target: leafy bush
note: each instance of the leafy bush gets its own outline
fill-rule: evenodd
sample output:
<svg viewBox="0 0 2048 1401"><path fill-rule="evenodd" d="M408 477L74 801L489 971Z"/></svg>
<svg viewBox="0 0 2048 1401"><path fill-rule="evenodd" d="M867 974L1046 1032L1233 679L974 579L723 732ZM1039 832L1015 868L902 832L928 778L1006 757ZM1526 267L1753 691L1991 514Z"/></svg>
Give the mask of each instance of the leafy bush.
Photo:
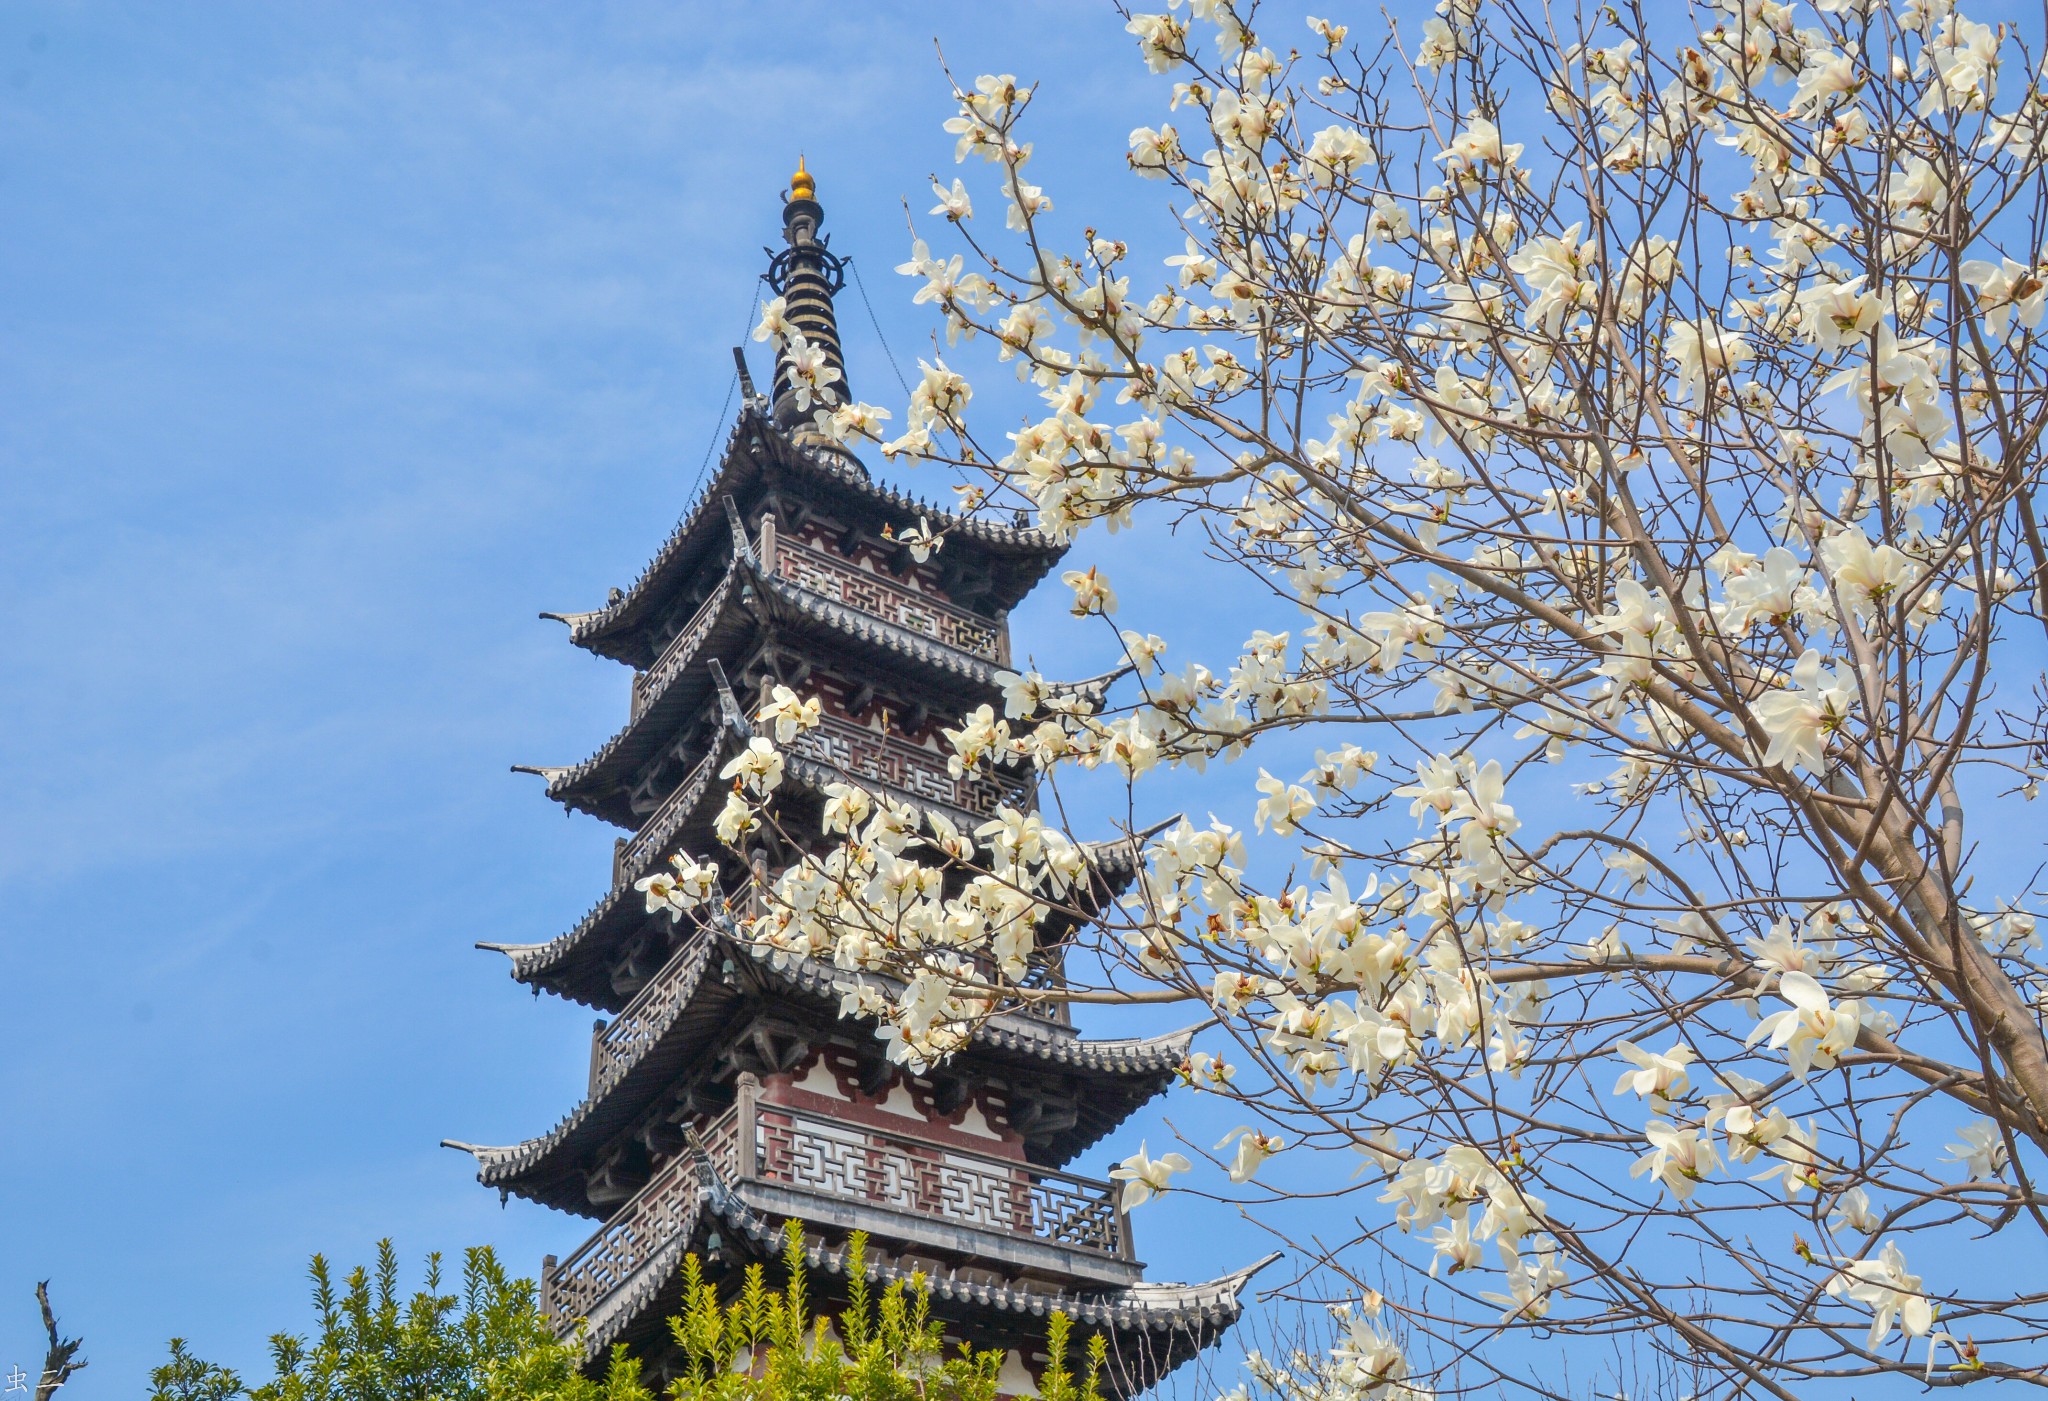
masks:
<svg viewBox="0 0 2048 1401"><path fill-rule="evenodd" d="M402 1301L395 1254L388 1240L379 1244L374 1272L358 1266L337 1290L325 1257L315 1256L310 1271L319 1326L315 1339L280 1333L271 1340L274 1380L252 1390L233 1371L193 1356L184 1339L171 1339L169 1361L152 1372L150 1401L549 1401L654 1401L638 1360L623 1346L614 1348L602 1382L581 1375L577 1342L558 1340L539 1310L533 1281L510 1278L488 1246L467 1251L460 1294L441 1294L440 1258L430 1255L423 1289ZM750 1266L738 1295L723 1306L694 1254L684 1262L684 1309L668 1323L685 1368L664 1392L669 1401L996 1401L1004 1353L946 1344L922 1275L875 1292L866 1278L865 1238L855 1235L849 1248L849 1306L835 1318L811 1312L799 1225L791 1223L785 1236L785 1288L771 1291L761 1265ZM1106 1349L1099 1335L1088 1342L1086 1370L1078 1378L1067 1366L1070 1320L1055 1311L1047 1328L1051 1364L1038 1386L1043 1401L1101 1401L1099 1379Z"/></svg>

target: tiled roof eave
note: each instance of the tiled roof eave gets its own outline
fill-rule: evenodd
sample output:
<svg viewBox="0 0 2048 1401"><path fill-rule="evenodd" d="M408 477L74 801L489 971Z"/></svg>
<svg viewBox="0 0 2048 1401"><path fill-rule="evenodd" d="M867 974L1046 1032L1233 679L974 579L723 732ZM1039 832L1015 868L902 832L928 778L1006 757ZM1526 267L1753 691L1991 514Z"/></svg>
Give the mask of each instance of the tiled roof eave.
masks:
<svg viewBox="0 0 2048 1401"><path fill-rule="evenodd" d="M977 1027L970 1045L976 1049L1020 1055L1055 1066L1119 1078L1163 1078L1179 1067L1192 1040L1193 1028L1151 1038L1087 1040L1067 1028L1041 1024L1013 1013L1004 1013ZM633 1072L687 1012L714 957L723 957L730 941L707 931L684 949L692 951L678 976L691 980L661 1023L645 1028L632 1058L617 1064L572 1111L545 1134L514 1145L467 1147L478 1163L480 1182L522 1192L518 1181L549 1158L633 1076ZM748 964L766 978L822 998L840 999L862 975L799 959L779 967L767 959L751 958Z"/></svg>
<svg viewBox="0 0 2048 1401"><path fill-rule="evenodd" d="M510 959L512 976L519 982L531 982L559 968L572 951L613 913L622 900L637 894L630 881L611 886L585 916L568 931L544 943L521 946L485 945L506 953ZM829 765L794 752L785 752L785 783L815 798L824 799L829 784L844 781L847 776ZM967 831L985 821L985 816L869 781L870 785L900 800L939 809ZM698 806L716 785L715 767L698 781L704 791L684 801ZM1128 883L1127 875L1116 888Z"/></svg>
<svg viewBox="0 0 2048 1401"><path fill-rule="evenodd" d="M730 527L716 515L723 497L731 492L736 472L755 465L749 440L757 425L744 408L731 427L716 472L705 482L647 565L619 598L600 609L572 617L570 641L606 656L619 656L604 645L622 623L628 623L638 613L654 583L663 577L692 540L704 535L724 536Z"/></svg>
<svg viewBox="0 0 2048 1401"><path fill-rule="evenodd" d="M512 978L522 983L534 983L560 968L583 941L613 914L622 901L638 895L630 882L611 886L573 928L546 942L521 946L488 944L481 945L507 954ZM1123 840L1085 845L1101 896L1098 914L1130 886L1137 872L1137 855L1130 840ZM785 774L790 780L816 797L823 797L827 784L843 780L836 769L796 754L785 754ZM983 820L978 815L922 798L914 800L940 808L966 831Z"/></svg>
<svg viewBox="0 0 2048 1401"><path fill-rule="evenodd" d="M782 604L809 620L821 623L847 635L993 691L1000 668L996 664L944 642L921 636L905 628L830 599L774 575L755 575L758 585Z"/></svg>
<svg viewBox="0 0 2048 1401"><path fill-rule="evenodd" d="M862 1267L865 1278L884 1287L921 1277L933 1300L964 1303L1022 1317L1044 1318L1057 1309L1082 1327L1121 1333L1182 1333L1201 1346L1237 1321L1243 1310L1243 1293L1251 1278L1280 1257L1275 1253L1229 1274L1199 1283L1144 1283L1106 1289L1031 1290L969 1278L952 1271L913 1270L870 1258ZM639 1319L673 1279L696 1236L705 1211L763 1258L781 1253L782 1232L737 1195L710 1164L700 1159L696 1169L697 1185L675 1230L651 1250L646 1259L583 1320L561 1320L559 1330L582 1321L581 1345L585 1359L599 1357ZM808 1269L843 1279L849 1276L853 1261L848 1248L813 1242L803 1248Z"/></svg>
<svg viewBox="0 0 2048 1401"><path fill-rule="evenodd" d="M705 484L652 559L618 600L588 614L569 615L572 642L607 655L616 655L604 645L621 626L630 626L657 582L663 579L693 539L728 528L716 516L739 468L756 465L751 448L771 450L782 464L807 470L906 518L924 516L945 533L963 536L996 551L1037 561L1032 581L1045 575L1070 546L1032 527L1004 526L974 517L963 516L881 484L857 467L834 459L834 455L796 443L767 414L763 403L751 402L743 407L729 434L718 472Z"/></svg>
<svg viewBox="0 0 2048 1401"><path fill-rule="evenodd" d="M923 637L774 577L757 573L750 564L737 560L735 570L744 570L755 587L809 622L825 627L858 644L868 646L947 676L968 689L995 693L997 666L947 644ZM566 805L583 807L581 789L604 776L620 755L648 726L658 723L660 703L695 667L695 655L716 630L715 625L690 650L690 655L671 670L658 691L646 697L638 712L592 756L552 776L547 788L548 797ZM737 617L744 608L735 589L720 610L719 618Z"/></svg>

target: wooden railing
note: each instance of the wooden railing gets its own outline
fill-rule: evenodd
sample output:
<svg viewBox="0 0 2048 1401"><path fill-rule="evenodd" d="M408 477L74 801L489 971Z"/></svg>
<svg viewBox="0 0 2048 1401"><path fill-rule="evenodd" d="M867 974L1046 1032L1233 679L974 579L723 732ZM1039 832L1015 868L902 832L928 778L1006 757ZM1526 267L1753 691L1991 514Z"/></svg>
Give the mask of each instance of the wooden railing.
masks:
<svg viewBox="0 0 2048 1401"><path fill-rule="evenodd" d="M566 1259L543 1271L542 1309L562 1333L575 1320L589 1317L608 1295L629 1281L666 1242L687 1226L698 1187L696 1161L689 1153L680 1153L666 1165L609 1222Z"/></svg>
<svg viewBox="0 0 2048 1401"><path fill-rule="evenodd" d="M1001 803L1019 804L1025 800L1025 783L1015 778L955 777L948 770L947 759L934 750L828 715L816 728L799 734L790 748L844 771L853 781L871 780L911 797L944 804L960 812L982 816L992 815Z"/></svg>
<svg viewBox="0 0 2048 1401"><path fill-rule="evenodd" d="M989 661L1001 661L999 627L991 621L878 574L871 573L816 548L785 537L777 537L769 565L775 575L824 598Z"/></svg>
<svg viewBox="0 0 2048 1401"><path fill-rule="evenodd" d="M747 1093L704 1137L721 1143L726 1157L713 1162L730 1177L774 1182L829 1196L935 1218L948 1223L1129 1259L1128 1237L1113 1185L779 1105L756 1102Z"/></svg>
<svg viewBox="0 0 2048 1401"><path fill-rule="evenodd" d="M660 970L629 1001L616 1017L593 1037L588 1092L593 1097L615 1077L636 1061L664 1030L683 996L683 980L675 974L680 965L693 954L700 942L711 936L701 928L680 944Z"/></svg>
<svg viewBox="0 0 2048 1401"><path fill-rule="evenodd" d="M644 671L634 673L630 712L631 718L637 719L654 696L667 685L711 626L726 594L731 577L729 573L697 609L690 619L673 637L653 664Z"/></svg>
<svg viewBox="0 0 2048 1401"><path fill-rule="evenodd" d="M1133 1259L1128 1226L1113 1185L760 1101L750 1077L743 1077L738 1103L698 1132L695 1146L728 1181L775 1183L842 1200L920 1215L965 1228L1024 1238L1125 1261ZM696 1150L677 1153L606 1225L569 1257L543 1273L543 1300L558 1329L592 1313L608 1294L625 1284L687 1222L689 1197L698 1190Z"/></svg>

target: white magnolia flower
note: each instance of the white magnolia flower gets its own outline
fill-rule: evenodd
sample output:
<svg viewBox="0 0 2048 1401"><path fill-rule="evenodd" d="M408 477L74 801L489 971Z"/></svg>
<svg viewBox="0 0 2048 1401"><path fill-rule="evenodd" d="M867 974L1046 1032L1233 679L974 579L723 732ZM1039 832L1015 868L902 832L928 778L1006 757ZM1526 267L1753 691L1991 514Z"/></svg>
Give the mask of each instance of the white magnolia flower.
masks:
<svg viewBox="0 0 2048 1401"><path fill-rule="evenodd" d="M1435 1254L1429 1269L1430 1276L1435 1279L1439 1267L1447 1260L1451 1266L1446 1274L1455 1274L1483 1263L1484 1243L1473 1239L1469 1211L1462 1211L1434 1231L1431 1241Z"/></svg>
<svg viewBox="0 0 2048 1401"><path fill-rule="evenodd" d="M1823 672L1823 657L1811 648L1802 654L1791 675L1791 687L1772 691L1753 702L1751 709L1769 741L1760 761L1766 766L1800 767L1817 774L1825 768L1824 755L1828 740L1842 729L1855 702L1854 686L1837 670Z"/></svg>
<svg viewBox="0 0 2048 1401"><path fill-rule="evenodd" d="M1237 1146L1229 1168L1230 1179L1237 1184L1249 1181L1267 1159L1284 1149L1286 1142L1277 1136L1266 1134L1249 1127L1241 1127L1234 1130L1215 1145L1218 1152L1235 1142Z"/></svg>
<svg viewBox="0 0 2048 1401"><path fill-rule="evenodd" d="M740 784L758 794L765 795L773 791L781 782L785 761L773 742L765 736L755 736L749 740L747 747L720 770L720 778L737 778Z"/></svg>
<svg viewBox="0 0 2048 1401"><path fill-rule="evenodd" d="M1889 1335L1895 1320L1910 1337L1925 1336L1933 1326L1932 1303L1922 1290L1922 1277L1908 1273L1903 1256L1895 1242L1887 1242L1879 1258L1846 1261L1826 1285L1826 1293L1836 1297L1846 1297L1872 1310L1874 1317L1867 1341L1871 1347L1880 1346Z"/></svg>
<svg viewBox="0 0 2048 1401"><path fill-rule="evenodd" d="M795 325L787 318L785 298L778 296L762 304L762 319L753 332L753 340L770 342L779 347L795 331Z"/></svg>
<svg viewBox="0 0 2048 1401"><path fill-rule="evenodd" d="M809 411L814 401L827 404L837 401L838 394L831 386L843 377L839 368L829 363L826 349L821 345L812 343L799 334L792 334L784 345L783 355L787 363L796 406L799 411Z"/></svg>
<svg viewBox="0 0 2048 1401"><path fill-rule="evenodd" d="M1682 1201L1691 1197L1697 1183L1718 1166L1718 1158L1710 1139L1703 1137L1697 1129L1653 1120L1645 1127L1644 1134L1652 1149L1634 1163L1630 1170L1630 1177L1652 1176Z"/></svg>
<svg viewBox="0 0 2048 1401"><path fill-rule="evenodd" d="M961 179L955 177L950 189L940 185L937 181L933 180L933 189L940 201L930 212L936 214L942 214L951 221L960 222L972 217L971 199Z"/></svg>
<svg viewBox="0 0 2048 1401"><path fill-rule="evenodd" d="M1269 826L1276 835L1285 835L1296 831L1300 821L1314 811L1316 804L1314 796L1304 788L1286 783L1261 769L1256 785L1258 791L1264 795L1256 807L1255 824L1259 831L1266 831Z"/></svg>
<svg viewBox="0 0 2048 1401"><path fill-rule="evenodd" d="M1755 354L1744 337L1709 322L1680 322L1672 326L1665 338L1665 356L1675 363L1679 380L1695 407L1706 408L1712 394L1711 379L1729 377L1738 366L1753 359Z"/></svg>
<svg viewBox="0 0 2048 1401"><path fill-rule="evenodd" d="M1979 1119L1959 1129L1960 1142L1949 1144L1942 1160L1963 1164L1967 1167L1973 1180L1984 1181L2000 1176L2008 1160L2006 1144L1996 1125L1987 1119Z"/></svg>
<svg viewBox="0 0 2048 1401"><path fill-rule="evenodd" d="M1960 269L1961 279L1975 290L1987 333L1994 339L2004 339L2014 318L2030 330L2038 326L2048 299L2048 281L2041 270L2020 264L2009 258L2001 258L1997 264L1982 259L1966 261Z"/></svg>
<svg viewBox="0 0 2048 1401"><path fill-rule="evenodd" d="M1646 1052L1631 1042L1624 1040L1617 1043L1617 1049L1636 1069L1623 1073L1616 1083L1614 1094L1632 1093L1661 1105L1684 1096L1688 1083L1686 1069L1697 1057L1689 1047L1679 1043L1663 1053Z"/></svg>
<svg viewBox="0 0 2048 1401"><path fill-rule="evenodd" d="M1140 1149L1111 1170L1110 1177L1125 1184L1121 1196L1121 1204L1126 1210L1141 1205L1152 1197L1167 1190L1169 1180L1173 1175L1189 1171L1192 1165L1184 1155L1170 1152L1155 1160L1148 1155L1146 1144L1142 1143Z"/></svg>
<svg viewBox="0 0 2048 1401"><path fill-rule="evenodd" d="M1111 615L1117 610L1116 594L1095 566L1085 571L1071 570L1062 574L1062 581L1074 592L1074 602L1070 611L1077 617L1084 617L1092 614Z"/></svg>
<svg viewBox="0 0 2048 1401"><path fill-rule="evenodd" d="M1369 138L1354 127L1331 125L1318 132L1303 157L1304 164L1317 184L1330 187L1341 182L1359 167L1376 164L1377 155Z"/></svg>
<svg viewBox="0 0 2048 1401"><path fill-rule="evenodd" d="M1141 53L1150 71L1157 74L1167 73L1179 65L1186 51L1187 34L1185 25L1174 15L1162 13L1133 14L1124 28L1138 39Z"/></svg>
<svg viewBox="0 0 2048 1401"><path fill-rule="evenodd" d="M1805 62L1799 73L1797 89L1789 106L1791 112L1800 113L1823 108L1838 95L1855 93L1862 84L1862 75L1853 56L1817 46L1806 55Z"/></svg>
<svg viewBox="0 0 2048 1401"><path fill-rule="evenodd" d="M1503 1253L1510 1293L1504 1295L1494 1292L1482 1293L1482 1298L1503 1308L1503 1322L1518 1318L1539 1319L1546 1317L1555 1298L1563 1293L1569 1277L1557 1257L1554 1241L1535 1252L1533 1260L1503 1247Z"/></svg>
<svg viewBox="0 0 2048 1401"><path fill-rule="evenodd" d="M1785 1049L1791 1070L1804 1079L1811 1068L1832 1069L1838 1057L1854 1045L1861 1028L1863 1005L1853 998L1832 1005L1825 990L1811 975L1797 971L1784 974L1778 981L1777 993L1792 1005L1790 1009L1766 1016L1744 1041L1747 1047L1767 1039L1771 1049Z"/></svg>
<svg viewBox="0 0 2048 1401"><path fill-rule="evenodd" d="M635 882L635 888L645 896L647 913L666 912L675 920L717 893L718 869L715 863L700 862L686 853L678 853L670 858L672 871L653 873Z"/></svg>
<svg viewBox="0 0 2048 1401"><path fill-rule="evenodd" d="M1504 143L1496 123L1475 115L1452 141L1448 150L1437 157L1439 161L1452 161L1470 165L1490 164L1504 167L1513 165L1524 150L1523 143Z"/></svg>
<svg viewBox="0 0 2048 1401"><path fill-rule="evenodd" d="M1864 339L1881 319L1883 307L1876 293L1863 290L1864 274L1842 282L1816 281L1797 296L1801 331L1821 349L1832 350Z"/></svg>
<svg viewBox="0 0 2048 1401"><path fill-rule="evenodd" d="M1838 1195L1828 1222L1833 1229L1853 1231L1865 1235L1875 1234L1881 1228L1881 1220L1873 1209L1867 1194L1862 1187L1853 1187Z"/></svg>
<svg viewBox="0 0 2048 1401"><path fill-rule="evenodd" d="M722 843L728 846L735 846L743 836L759 827L759 816L741 792L736 789L727 793L725 803L714 823L714 833Z"/></svg>
<svg viewBox="0 0 2048 1401"><path fill-rule="evenodd" d="M1827 567L1829 578L1849 609L1859 617L1880 615L1900 592L1911 587L1921 576L1922 566L1889 543L1874 545L1860 529L1850 527L1830 534L1820 545L1821 558Z"/></svg>
<svg viewBox="0 0 2048 1401"><path fill-rule="evenodd" d="M773 686L770 700L756 712L756 722L774 726L774 741L778 744L789 744L799 732L816 728L821 723L822 707L819 698L800 698L788 686L777 683ZM736 770L729 764L726 776Z"/></svg>
<svg viewBox="0 0 2048 1401"><path fill-rule="evenodd" d="M874 441L881 437L881 425L893 417L891 411L863 402L842 402L834 405L829 411L822 409L815 412L814 420L820 431L834 442L844 444L859 440Z"/></svg>
<svg viewBox="0 0 2048 1401"><path fill-rule="evenodd" d="M906 548L915 562L925 564L944 544L944 535L933 530L927 517L921 516L916 525L895 533L894 538Z"/></svg>

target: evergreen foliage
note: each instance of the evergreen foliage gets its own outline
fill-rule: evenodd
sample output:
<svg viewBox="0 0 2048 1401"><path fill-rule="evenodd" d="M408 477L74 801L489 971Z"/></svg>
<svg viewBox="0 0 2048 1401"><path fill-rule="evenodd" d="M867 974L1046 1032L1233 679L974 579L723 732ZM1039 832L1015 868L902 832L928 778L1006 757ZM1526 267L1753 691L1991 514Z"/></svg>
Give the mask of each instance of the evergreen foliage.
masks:
<svg viewBox="0 0 2048 1401"><path fill-rule="evenodd" d="M192 1357L182 1340L173 1340L171 1361L152 1373L151 1401L222 1401L245 1396L254 1401L588 1401L603 1394L577 1372L574 1348L557 1340L539 1313L533 1281L511 1278L487 1246L466 1251L460 1293L443 1293L440 1256L429 1256L424 1287L406 1300L400 1295L396 1254L388 1240L379 1243L374 1272L358 1266L338 1288L325 1257L314 1256L310 1272L319 1327L314 1337L278 1333L270 1342L275 1378L260 1387L245 1388L235 1373Z"/></svg>
<svg viewBox="0 0 2048 1401"><path fill-rule="evenodd" d="M184 1339L175 1337L170 1340L171 1355L168 1362L151 1373L151 1401L232 1401L247 1394L239 1375L233 1371L205 1361L191 1354Z"/></svg>
<svg viewBox="0 0 2048 1401"><path fill-rule="evenodd" d="M806 1285L801 1230L794 1221L787 1226L784 1251L785 1287L780 1293L767 1289L763 1267L751 1266L739 1295L723 1308L694 1255L684 1263L685 1308L669 1325L688 1370L669 1387L670 1401L995 1401L1004 1355L1000 1350L973 1351L964 1344L949 1349L929 1309L929 1293L922 1276L893 1283L877 1297L867 1278L864 1235L853 1235L848 1253L849 1304L836 1321L813 1313ZM1047 1350L1052 1360L1037 1389L1043 1401L1100 1401L1099 1378L1106 1350L1100 1335L1089 1340L1086 1371L1078 1378L1065 1365L1071 1321L1056 1311L1049 1321ZM627 1364L615 1353L614 1376Z"/></svg>
<svg viewBox="0 0 2048 1401"><path fill-rule="evenodd" d="M374 1270L357 1267L337 1288L326 1259L315 1256L310 1272L319 1327L313 1338L279 1333L270 1344L276 1377L260 1387L247 1388L236 1373L192 1355L184 1339L172 1339L170 1360L152 1372L150 1401L622 1401L655 1401L638 1361L622 1346L614 1349L602 1382L580 1374L575 1344L558 1340L539 1311L533 1281L510 1278L488 1246L467 1251L460 1293L443 1293L439 1256L429 1256L425 1286L408 1300L401 1298L395 1254L388 1240L379 1244ZM694 1254L684 1262L684 1309L668 1323L686 1370L664 1392L667 1401L996 1401L1004 1353L946 1344L921 1275L876 1292L867 1280L864 1237L855 1234L848 1251L849 1306L835 1318L813 1312L805 1275L801 1228L790 1222L783 1252L785 1287L770 1290L762 1265L751 1266L736 1297L723 1306ZM1098 1384L1107 1349L1099 1336L1090 1339L1079 1376L1067 1367L1071 1321L1055 1311L1048 1326L1049 1369L1037 1386L1042 1401L1102 1401Z"/></svg>

